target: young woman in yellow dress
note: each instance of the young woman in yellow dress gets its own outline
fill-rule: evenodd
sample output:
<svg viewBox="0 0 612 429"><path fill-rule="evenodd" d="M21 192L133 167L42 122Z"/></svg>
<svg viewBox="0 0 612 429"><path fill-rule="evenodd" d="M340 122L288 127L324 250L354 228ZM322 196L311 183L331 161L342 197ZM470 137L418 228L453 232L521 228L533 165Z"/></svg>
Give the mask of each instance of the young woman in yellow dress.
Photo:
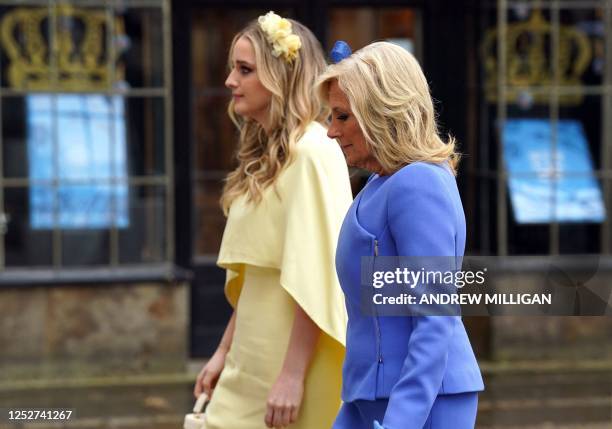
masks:
<svg viewBox="0 0 612 429"><path fill-rule="evenodd" d="M346 163L338 145L326 136L325 122L329 113L314 94L313 83L325 67L324 54L314 35L303 25L270 12L253 22L235 36L230 51L230 72L225 85L233 91L228 113L240 130L237 168L228 175L221 202L228 217L217 264L227 269L226 295L234 310L218 348L197 377L194 394L208 393L211 398L206 414L206 429L250 429L271 428L330 429L340 405L341 371L344 354L346 312L334 265L335 248L342 220L352 200Z"/></svg>

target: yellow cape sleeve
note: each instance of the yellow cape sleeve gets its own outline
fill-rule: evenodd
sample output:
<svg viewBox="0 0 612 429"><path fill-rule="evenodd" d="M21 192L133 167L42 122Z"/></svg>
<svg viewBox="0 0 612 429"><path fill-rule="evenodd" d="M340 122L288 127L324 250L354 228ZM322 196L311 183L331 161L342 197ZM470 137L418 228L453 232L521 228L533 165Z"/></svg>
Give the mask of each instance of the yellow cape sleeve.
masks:
<svg viewBox="0 0 612 429"><path fill-rule="evenodd" d="M244 198L239 198L232 204L225 229L217 263L227 270L225 293L230 304L236 308L244 280L244 264L280 270L280 284L321 329L340 344L344 345L347 318L343 295L337 279L334 260L337 241L341 225L352 199L347 167L341 151L335 142L327 138L325 129L319 124L312 123L305 134L296 145L291 162L278 178L274 187L266 188L261 202L255 205L247 202Z"/></svg>
<svg viewBox="0 0 612 429"><path fill-rule="evenodd" d="M347 320L344 297L337 279L335 267L335 253L337 240L342 222L352 200L348 172L344 158L336 143L323 136L322 140L301 142L291 174L288 174L282 184L286 200L286 216L284 241L280 271L280 283L317 325L332 338L344 346Z"/></svg>

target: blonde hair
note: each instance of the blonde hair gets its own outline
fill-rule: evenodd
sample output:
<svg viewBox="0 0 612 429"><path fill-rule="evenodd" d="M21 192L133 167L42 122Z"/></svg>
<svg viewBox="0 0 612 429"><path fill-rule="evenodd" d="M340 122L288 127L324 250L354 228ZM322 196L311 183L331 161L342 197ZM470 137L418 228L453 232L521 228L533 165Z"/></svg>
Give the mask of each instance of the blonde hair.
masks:
<svg viewBox="0 0 612 429"><path fill-rule="evenodd" d="M261 201L263 190L274 184L279 175L291 160L293 147L305 132L308 125L313 121L324 122L329 115L329 109L319 100L314 91L314 84L318 76L325 70L326 64L321 46L311 31L295 20L290 20L293 33L301 38L301 46L294 61L288 62L282 57L273 57L272 48L257 21L253 21L235 36L232 42L229 58L231 62L233 48L242 36L250 41L255 52L257 75L263 86L272 93L269 115L269 130L267 134L261 125L253 120L237 116L234 111L234 101L228 105L228 114L240 131L239 144L237 155L238 167L227 176L220 203L226 216L232 203L239 196L246 194L247 200L256 204Z"/></svg>
<svg viewBox="0 0 612 429"><path fill-rule="evenodd" d="M317 93L322 100L328 101L329 86L335 79L348 100L352 111L364 135L368 148L386 172L392 173L409 164L419 161L438 163L447 162L455 175L460 155L455 152L455 140L451 135L445 143L439 135L432 99L427 81L417 60L407 50L388 42L375 42L357 51L349 57L334 65L330 65L317 82Z"/></svg>

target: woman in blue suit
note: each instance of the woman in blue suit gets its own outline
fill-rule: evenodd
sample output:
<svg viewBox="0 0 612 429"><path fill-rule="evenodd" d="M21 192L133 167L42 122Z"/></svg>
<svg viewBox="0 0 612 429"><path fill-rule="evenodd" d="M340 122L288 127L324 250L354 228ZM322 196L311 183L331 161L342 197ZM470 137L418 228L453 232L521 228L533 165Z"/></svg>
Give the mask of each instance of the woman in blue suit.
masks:
<svg viewBox="0 0 612 429"><path fill-rule="evenodd" d="M401 47L383 41L369 45L329 67L318 81L319 94L332 108L332 122L327 135L338 140L349 165L366 169L373 173L365 187L354 201L343 223L337 247L336 268L345 297L349 318L347 332L346 356L343 371L342 407L332 429L406 429L410 428L461 429L473 428L476 420L478 394L484 387L479 369L460 316L419 315L396 317L366 314L362 311L360 291L361 260L362 256L453 257L460 261L465 247L465 218L455 179L458 158L453 138L445 143L438 134L433 105L427 82L416 59Z"/></svg>

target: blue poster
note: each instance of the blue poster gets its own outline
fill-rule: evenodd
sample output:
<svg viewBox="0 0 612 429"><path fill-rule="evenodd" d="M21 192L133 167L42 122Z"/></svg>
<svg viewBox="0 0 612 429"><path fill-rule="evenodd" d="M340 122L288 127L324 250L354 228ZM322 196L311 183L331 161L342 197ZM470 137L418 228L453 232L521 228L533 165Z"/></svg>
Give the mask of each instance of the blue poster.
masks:
<svg viewBox="0 0 612 429"><path fill-rule="evenodd" d="M513 212L516 222L523 224L558 222L603 222L606 215L600 187L593 173L593 164L582 124L575 120L558 120L557 125L557 142L553 152L551 121L543 119L507 119L503 130L505 162L509 177L509 189Z"/></svg>
<svg viewBox="0 0 612 429"><path fill-rule="evenodd" d="M55 101L50 94L27 95L27 133L29 176L32 183L30 190L30 222L33 229L48 229L56 227L64 229L122 227L128 227L128 197L125 118L124 114L123 97L115 96L68 94L57 95ZM54 145L54 136L58 137Z"/></svg>

